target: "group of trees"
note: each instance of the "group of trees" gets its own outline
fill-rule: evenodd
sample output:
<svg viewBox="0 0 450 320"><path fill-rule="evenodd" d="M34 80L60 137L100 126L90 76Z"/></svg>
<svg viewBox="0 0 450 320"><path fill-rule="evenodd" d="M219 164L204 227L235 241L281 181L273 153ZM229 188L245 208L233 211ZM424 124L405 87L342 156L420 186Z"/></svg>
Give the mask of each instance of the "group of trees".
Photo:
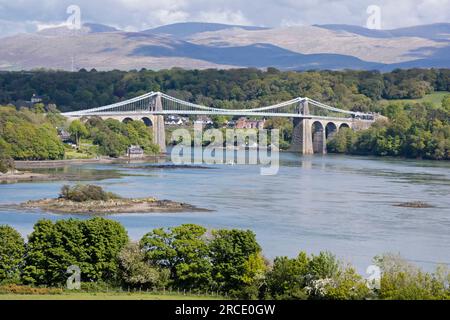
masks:
<svg viewBox="0 0 450 320"><path fill-rule="evenodd" d="M343 128L327 143L329 152L366 155L393 156L402 156L412 158L419 158L443 160L450 160L450 94L443 99L441 106L424 103L391 103L382 110L383 114L387 116L388 120L376 122L370 129L357 132Z"/></svg>
<svg viewBox="0 0 450 320"><path fill-rule="evenodd" d="M103 120L98 117L87 118L89 119L76 120L71 123L68 130L74 140L79 142L81 138L90 139L94 144L99 146L99 150L102 155L106 155L112 157L118 157L125 154L127 148L131 145L137 145L143 148L144 152L148 154L155 154L159 152L159 147L153 143L153 138L151 130L141 121L130 121L125 123L112 119Z"/></svg>
<svg viewBox="0 0 450 320"><path fill-rule="evenodd" d="M58 121L58 117L53 115L51 109L46 116L39 105L34 109L23 108L19 111L12 107L0 107L0 153L4 164L7 159L26 160L40 160L49 159L54 160L64 158L64 148L63 144L58 137L55 122Z"/></svg>
<svg viewBox="0 0 450 320"><path fill-rule="evenodd" d="M17 231L8 226L0 226L0 284L26 284L36 286L64 286L68 277L67 270L69 266L79 266L83 283L93 283L136 288L169 288L190 291L218 291L237 298L268 299L450 299L450 290L448 286L450 275L448 268L440 267L433 273L425 273L397 256L385 255L375 258L375 263L381 268L382 274L379 283L366 281L350 266L344 265L330 253L322 252L317 255L308 255L302 251L296 258L278 257L270 263L263 255L252 231L223 229L209 231L201 226L190 224L164 229L155 229L147 234L137 243L130 241L124 228L117 222L98 217L87 220L62 220L55 222L41 220L37 222L26 243Z"/></svg>

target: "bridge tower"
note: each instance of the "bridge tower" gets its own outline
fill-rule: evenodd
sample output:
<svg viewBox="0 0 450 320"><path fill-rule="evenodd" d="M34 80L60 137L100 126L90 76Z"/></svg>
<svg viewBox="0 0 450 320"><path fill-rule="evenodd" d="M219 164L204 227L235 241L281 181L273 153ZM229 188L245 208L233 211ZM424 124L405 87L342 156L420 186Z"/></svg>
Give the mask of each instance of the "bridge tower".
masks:
<svg viewBox="0 0 450 320"><path fill-rule="evenodd" d="M290 150L294 152L299 152L303 154L313 154L314 152L313 148L312 133L312 119L305 117L301 118L295 117L293 119L293 133L292 144ZM300 103L299 108L299 113L305 116L309 115L309 108L307 99L303 99Z"/></svg>
<svg viewBox="0 0 450 320"><path fill-rule="evenodd" d="M154 115L153 131L153 135L154 143L155 143L159 146L161 154L166 152L166 143L165 130L164 117L161 115L156 115L155 117ZM157 111L163 111L161 95L160 93L155 96L154 107L156 112Z"/></svg>

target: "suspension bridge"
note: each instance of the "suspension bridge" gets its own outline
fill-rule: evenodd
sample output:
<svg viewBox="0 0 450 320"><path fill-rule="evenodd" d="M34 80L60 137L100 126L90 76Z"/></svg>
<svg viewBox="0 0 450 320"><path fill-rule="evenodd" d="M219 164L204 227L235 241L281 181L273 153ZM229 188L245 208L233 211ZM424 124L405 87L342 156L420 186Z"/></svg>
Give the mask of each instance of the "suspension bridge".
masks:
<svg viewBox="0 0 450 320"><path fill-rule="evenodd" d="M326 153L326 139L332 136L342 127L347 127L356 130L367 128L375 121L376 115L369 113L354 112L333 107L311 99L300 97L287 101L267 106L249 109L227 109L205 106L181 100L160 92L152 92L127 100L100 107L62 114L69 119L88 117L114 118L120 121L141 120L153 128L155 142L159 145L162 152L166 151L166 144L164 122L164 116L173 115L199 115L212 116L216 115L271 118L269 117L288 117L293 119L294 127L292 150L306 154L321 153Z"/></svg>

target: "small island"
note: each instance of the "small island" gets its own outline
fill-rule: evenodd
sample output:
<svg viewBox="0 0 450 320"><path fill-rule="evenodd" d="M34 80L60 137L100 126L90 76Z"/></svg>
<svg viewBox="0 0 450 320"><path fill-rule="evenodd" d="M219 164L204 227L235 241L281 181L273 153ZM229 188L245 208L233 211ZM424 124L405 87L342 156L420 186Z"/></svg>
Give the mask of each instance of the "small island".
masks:
<svg viewBox="0 0 450 320"><path fill-rule="evenodd" d="M411 202L407 202L394 204L394 206L400 207L413 208L434 208L434 206L425 202L419 201L415 201Z"/></svg>
<svg viewBox="0 0 450 320"><path fill-rule="evenodd" d="M169 213L198 211L207 212L212 210L196 207L186 203L176 202L168 200L159 200L155 198L138 198L134 199L128 198L124 198L114 193L104 191L100 186L92 185L84 185L78 184L73 186L64 185L58 198L35 200L27 201L19 206L25 208L40 209L54 213L69 214L82 214L99 215L129 213L142 213L165 212Z"/></svg>

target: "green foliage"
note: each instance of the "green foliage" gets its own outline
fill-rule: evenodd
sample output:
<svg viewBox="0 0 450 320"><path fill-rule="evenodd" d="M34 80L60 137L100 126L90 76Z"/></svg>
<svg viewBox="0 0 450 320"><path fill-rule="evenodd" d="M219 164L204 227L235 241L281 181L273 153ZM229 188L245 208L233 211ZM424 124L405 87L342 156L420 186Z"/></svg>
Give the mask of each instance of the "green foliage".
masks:
<svg viewBox="0 0 450 320"><path fill-rule="evenodd" d="M166 269L159 269L150 265L149 263L145 261L145 254L144 252L138 243L130 243L125 247L123 248L118 257L119 263L119 276L123 283L128 286L135 287L151 288L155 286L160 287L167 285L169 275Z"/></svg>
<svg viewBox="0 0 450 320"><path fill-rule="evenodd" d="M183 70L178 68L170 70L154 71L147 70L124 72L120 71L98 72L79 72L75 73L58 71L12 72L0 74L0 103L16 103L20 105L20 101L28 100L33 92L43 96L45 103L54 103L61 107L61 111L74 111L113 103L151 91L162 91L191 102L198 102L223 108L243 109L287 100L300 96L305 96L341 107L350 106L356 110L365 111L373 107L371 100L416 98L433 91L450 91L450 71L446 69L421 69L397 70L387 73L382 73L375 71L336 71L282 72L272 69L265 71L254 69L214 70Z"/></svg>
<svg viewBox="0 0 450 320"><path fill-rule="evenodd" d="M23 271L23 281L28 284L43 285L60 285L66 282L67 276L66 271L69 266L74 265L80 267L82 281L114 281L118 270L117 260L119 253L128 242L128 237L124 227L117 222L101 218L94 218L84 221L71 219L58 221L54 223L49 220L40 220L35 224L33 232L30 234L26 248L26 265Z"/></svg>
<svg viewBox="0 0 450 320"><path fill-rule="evenodd" d="M267 273L267 293L269 298L282 300L291 299L307 299L307 294L304 288L305 288L307 283L307 279L309 259L305 252L301 252L295 259L290 259L287 257L279 257L275 258L272 269Z"/></svg>
<svg viewBox="0 0 450 320"><path fill-rule="evenodd" d="M72 121L68 129L69 133L70 133L72 138L76 143L78 146L80 143L80 139L88 137L89 133L84 124L79 120L76 120Z"/></svg>
<svg viewBox="0 0 450 320"><path fill-rule="evenodd" d="M139 243L130 243L125 229L117 222L100 218L87 220L61 220L54 223L49 220L41 220L36 223L26 245L18 232L8 226L0 226L0 284L0 293L29 294L47 293L39 288L17 285L26 283L35 286L64 286L68 276L66 269L73 264L81 268L82 291L107 291L110 285L121 285L133 288L174 287L195 291L212 289L226 292L234 297L244 299L274 299L278 300L307 299L356 300L371 299L450 299L450 271L447 266L439 266L434 273L424 272L398 256L387 254L375 258L375 262L381 269L380 287L373 290L368 288L366 281L349 265L345 265L329 252L322 252L317 255L300 252L296 258L277 257L270 268L264 258L252 232L236 230L215 230L209 235L202 226L189 224L167 229L156 229L144 236Z"/></svg>
<svg viewBox="0 0 450 320"><path fill-rule="evenodd" d="M141 244L146 253L146 260L151 264L163 268L169 269L174 284L181 288L196 288L201 289L208 288L211 283L211 267L208 256L208 247L205 236L206 228L191 224L187 224L177 227L169 228L167 231L163 229L156 229L144 236L141 241Z"/></svg>
<svg viewBox="0 0 450 320"><path fill-rule="evenodd" d="M121 123L120 121L112 119L103 120L99 118L91 118L86 121L86 126L93 141L98 146L101 153L112 157L118 157L124 155L128 146L133 145L138 145L142 147L147 154L155 154L159 152L159 147L153 143L152 131L141 121L131 121L127 123Z"/></svg>
<svg viewBox="0 0 450 320"><path fill-rule="evenodd" d="M407 300L450 299L450 290L449 286L450 280L450 273L448 267L439 267L435 273L427 273L412 265L397 255L387 254L375 258L375 261L382 271L382 275L380 283L379 297L382 299L395 300Z"/></svg>
<svg viewBox="0 0 450 320"><path fill-rule="evenodd" d="M25 109L18 111L10 107L0 107L0 148L6 150L11 158L18 160L45 160L49 159L54 160L64 158L64 147L57 134L56 129L42 113L35 113L29 110Z"/></svg>
<svg viewBox="0 0 450 320"><path fill-rule="evenodd" d="M442 160L450 160L450 115L449 98L444 98L441 106L426 103L418 104L390 103L381 111L390 120L380 120L369 129L357 132L341 129L327 144L329 152L367 155L390 156L402 156L410 158L420 158Z"/></svg>
<svg viewBox="0 0 450 320"><path fill-rule="evenodd" d="M24 241L21 236L16 230L9 226L0 225L0 283L6 283L17 282L20 278L20 269L22 266L25 247Z"/></svg>
<svg viewBox="0 0 450 320"><path fill-rule="evenodd" d="M358 274L356 272L354 268L350 267L339 268L339 269L333 277L326 284L323 291L317 296L315 298L325 299L332 300L362 300L373 297L373 294L367 285L365 280Z"/></svg>
<svg viewBox="0 0 450 320"><path fill-rule="evenodd" d="M352 148L355 143L355 135L351 128L342 127L328 142L327 145L328 152L335 153L346 153L353 149Z"/></svg>
<svg viewBox="0 0 450 320"><path fill-rule="evenodd" d="M244 231L235 229L231 230L227 230L221 229L212 231L212 239L209 245L210 254L212 265L212 276L215 282L221 290L237 294L237 295L256 279L252 279L252 274L258 278L262 263L254 261L253 264L250 259L256 259L262 250L256 240L255 234L249 230ZM257 268L249 271L249 267Z"/></svg>
<svg viewBox="0 0 450 320"><path fill-rule="evenodd" d="M287 118L275 117L267 120L265 124L265 129L272 130L272 129L276 129L280 130L280 148L283 149L287 149L289 148L293 133L293 126L292 119Z"/></svg>
<svg viewBox="0 0 450 320"><path fill-rule="evenodd" d="M284 257L279 257L275 259L273 267L267 274L267 290L266 297L274 299L338 299L342 300L359 299L364 299L370 296L370 292L363 278L357 274L353 268L349 267L343 267L333 254L326 252L322 252L318 255L311 255L310 257L302 251L297 258L291 259Z"/></svg>
<svg viewBox="0 0 450 320"><path fill-rule="evenodd" d="M121 197L116 194L109 192L104 191L101 186L91 185L84 185L78 184L74 186L64 185L61 189L60 198L67 200L78 202L93 201L105 201L113 199L120 199Z"/></svg>
<svg viewBox="0 0 450 320"><path fill-rule="evenodd" d="M167 229L156 229L142 237L141 243L146 255L146 262L158 268L170 270L170 277L173 284L180 288L191 289L208 289L213 287L223 292L228 292L238 297L255 298L259 296L259 290L265 278L266 263L261 254L261 249L256 241L255 236L251 231L229 230L213 230L212 238L206 237L206 228L196 225L189 224Z"/></svg>

